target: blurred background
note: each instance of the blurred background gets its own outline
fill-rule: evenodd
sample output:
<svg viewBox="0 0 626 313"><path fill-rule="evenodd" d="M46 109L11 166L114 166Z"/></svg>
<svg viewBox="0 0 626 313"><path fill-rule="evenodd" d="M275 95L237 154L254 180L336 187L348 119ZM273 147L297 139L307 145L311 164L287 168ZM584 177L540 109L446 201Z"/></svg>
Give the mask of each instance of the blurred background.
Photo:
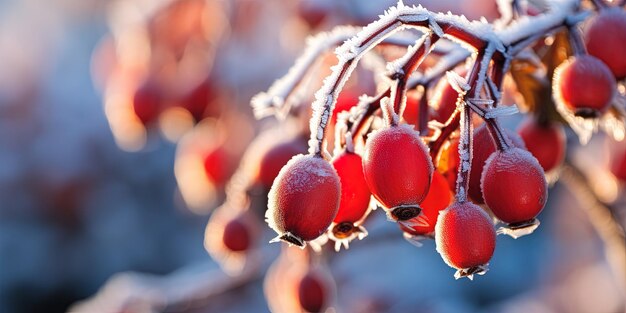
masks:
<svg viewBox="0 0 626 313"><path fill-rule="evenodd" d="M394 1L334 0L299 1L285 0L56 0L0 0L0 312L289 312L294 298L293 284L286 283L297 264L312 256L300 251L281 252L281 244L266 244L275 235L263 222L267 184L274 180L251 167L274 140L292 144L292 154L307 151L303 137L310 111L302 110L281 123L272 117L256 122L249 100L287 72L304 48L306 36L343 24L364 25L377 18ZM419 249L402 239L402 232L378 211L367 220L369 236L342 253L328 252L312 261L325 278L332 281L331 312L626 312L623 273L616 273L606 236L591 218L587 206L610 203L617 221L625 222L623 186L608 170L610 151L625 145L597 135L586 147L579 147L576 138L568 132L568 159L588 170L569 178L591 194L575 192L559 182L551 189L548 204L541 215L541 226L533 235L514 240L500 235L488 274L471 280L454 280L453 272L436 252L432 239ZM258 242L246 255L225 253L223 247L242 243L212 242L212 230L223 230L230 206L245 206L251 213L236 210ZM494 1L425 0L422 4L434 11L461 13L470 18L496 19L500 15ZM330 66L336 61L330 56L319 65L302 102L307 104ZM357 72L356 82L348 86L356 94L375 92L375 83ZM514 130L521 117L510 117L503 124ZM244 184L246 199L225 196L238 193ZM247 188L251 179L260 181L259 187Z"/></svg>

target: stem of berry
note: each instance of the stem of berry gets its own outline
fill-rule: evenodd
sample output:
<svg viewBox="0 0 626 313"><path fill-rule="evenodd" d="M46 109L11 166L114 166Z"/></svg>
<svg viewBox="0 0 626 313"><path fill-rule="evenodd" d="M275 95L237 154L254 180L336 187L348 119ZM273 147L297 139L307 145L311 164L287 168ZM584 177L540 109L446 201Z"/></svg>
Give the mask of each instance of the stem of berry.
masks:
<svg viewBox="0 0 626 313"><path fill-rule="evenodd" d="M456 192L455 201L461 203L467 201L467 191L469 187L469 175L471 167L472 153L472 116L470 106L466 104L468 93L480 94L475 89L477 84L476 82L480 72L483 72L482 66L488 66L488 62L484 62L484 59L489 59L490 55L486 56L484 51L479 51L478 55L472 68L469 74L470 88L464 95L459 96L463 98L463 105L461 106L460 119L460 136L458 150L460 162L458 175L456 185Z"/></svg>
<svg viewBox="0 0 626 313"><path fill-rule="evenodd" d="M388 97L390 93L390 89L389 88L374 97L362 98L357 106L360 108L359 113L351 127L351 132L353 137L353 141L357 139L362 133L365 129L366 122L374 113L380 109L380 102L383 98Z"/></svg>
<svg viewBox="0 0 626 313"><path fill-rule="evenodd" d="M427 95L428 89L426 84L423 88L422 97L420 98L419 107L418 131L422 137L428 135L429 108L428 105L428 97Z"/></svg>
<svg viewBox="0 0 626 313"><path fill-rule="evenodd" d="M314 154L325 155L324 141L326 137L326 127L333 109L339 92L349 77L361 57L374 46L395 32L405 27L422 28L428 29L439 37L446 35L454 37L480 50L492 45L496 48L492 53L502 54L504 48L492 30L482 29L478 30L468 25L464 28L463 24L470 23L465 18L452 15L435 14L421 7L407 7L400 1L397 6L389 9L386 15L382 16L379 20L368 25L357 35L344 43L336 52L340 62L332 68L333 72L324 81L324 85L316 94L315 108L314 115L311 121L311 128L310 153Z"/></svg>
<svg viewBox="0 0 626 313"><path fill-rule="evenodd" d="M452 134L455 130L459 128L460 120L461 115L459 110L457 109L452 115L445 125L440 130L439 136L435 140L431 141L429 147L430 149L431 159L436 160L440 150L443 145L446 141Z"/></svg>
<svg viewBox="0 0 626 313"><path fill-rule="evenodd" d="M389 68L393 71L389 74L390 78L395 80L395 83L392 87L390 97L392 99L394 109L401 117L406 103L407 81L428 54L434 45L440 38L437 34L431 32L424 35L414 47L410 47L405 55L399 59L389 64L388 68Z"/></svg>
<svg viewBox="0 0 626 313"><path fill-rule="evenodd" d="M467 201L467 193L469 186L469 175L471 167L472 153L472 127L471 116L472 111L467 105L463 105L461 109L460 120L460 136L459 147L460 163L458 176L456 184L456 195L455 201L461 203Z"/></svg>
<svg viewBox="0 0 626 313"><path fill-rule="evenodd" d="M583 40L580 31L576 25L571 25L573 26L568 26L568 34L574 55L578 56L579 55L583 55L587 54L586 48Z"/></svg>
<svg viewBox="0 0 626 313"><path fill-rule="evenodd" d="M434 81L440 78L446 72L452 69L470 57L471 53L464 49L454 49L439 61L435 66L431 68L421 77L410 77L407 81L407 89L413 89L420 85L425 87L429 85ZM391 88L388 88L374 97L366 98L358 104L359 109L359 114L356 118L351 128L351 132L354 140L360 136L365 129L366 122L380 107L380 100L390 96ZM458 114L454 113L452 117L451 123L447 123L442 129L442 133L447 134L442 138L438 136L438 146L440 147L444 141L452 132L458 128ZM431 144L431 153L433 148ZM425 129L427 128L427 120ZM446 127L449 131L445 131ZM422 116L421 111L419 116Z"/></svg>
<svg viewBox="0 0 626 313"><path fill-rule="evenodd" d="M501 87L503 79L502 73L505 73L510 63L510 58L506 58L505 60L499 61L494 61L492 69L492 75L493 79L488 77L487 80L487 92L493 102L493 106L489 109L497 107L500 103ZM485 118L485 123L486 123L492 138L496 146L499 151L504 151L508 149L512 146L507 136L506 137L496 118Z"/></svg>

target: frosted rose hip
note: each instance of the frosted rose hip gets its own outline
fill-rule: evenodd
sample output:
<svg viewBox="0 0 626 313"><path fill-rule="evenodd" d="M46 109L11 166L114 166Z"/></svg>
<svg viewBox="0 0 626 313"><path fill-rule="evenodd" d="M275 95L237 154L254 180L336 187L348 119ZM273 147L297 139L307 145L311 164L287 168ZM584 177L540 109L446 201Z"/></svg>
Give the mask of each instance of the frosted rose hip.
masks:
<svg viewBox="0 0 626 313"><path fill-rule="evenodd" d="M468 276L477 273L483 273L486 269L486 265L491 258L495 249L496 235L492 222L488 215L478 206L470 202L455 203L440 213L438 219L435 230L436 247L446 264L458 270L457 277Z"/></svg>
<svg viewBox="0 0 626 313"><path fill-rule="evenodd" d="M481 184L485 201L495 216L502 221L509 224L518 224L532 221L541 211L546 204L547 196L547 185L544 173L537 160L527 151L517 148L512 148L505 151L499 151L495 153L487 160L482 177Z"/></svg>
<svg viewBox="0 0 626 313"><path fill-rule="evenodd" d="M278 239L303 247L306 241L314 240L326 231L337 214L341 194L339 177L331 164L318 156L306 155L297 155L290 160L281 171L271 187L268 197L268 210L265 215L269 226L279 234Z"/></svg>
<svg viewBox="0 0 626 313"><path fill-rule="evenodd" d="M367 139L363 162L365 178L370 190L374 196L392 215L396 220L407 220L418 215L420 211L419 205L425 198L429 188L434 169L428 150L417 132L408 126L393 126L373 133Z"/></svg>
<svg viewBox="0 0 626 313"><path fill-rule="evenodd" d="M483 194L480 185L481 177L486 160L496 151L496 146L490 133L485 124L483 124L476 128L473 133L473 154L471 163L470 178L468 193L471 198L476 204L484 204ZM504 132L515 147L525 148L524 142L518 134L505 128Z"/></svg>
<svg viewBox="0 0 626 313"><path fill-rule="evenodd" d="M557 103L563 105L575 115L585 118L593 118L598 117L607 110L613 97L616 87L616 82L609 68L601 60L589 55L579 55L570 58L555 69L553 86L555 99Z"/></svg>

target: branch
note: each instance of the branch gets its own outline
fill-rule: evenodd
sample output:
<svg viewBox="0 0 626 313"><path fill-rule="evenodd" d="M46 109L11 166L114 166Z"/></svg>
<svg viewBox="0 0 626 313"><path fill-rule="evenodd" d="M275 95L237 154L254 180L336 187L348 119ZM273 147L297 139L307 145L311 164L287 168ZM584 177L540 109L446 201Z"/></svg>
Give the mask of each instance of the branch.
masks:
<svg viewBox="0 0 626 313"><path fill-rule="evenodd" d="M306 47L303 53L295 62L286 75L275 81L269 89L254 96L251 101L251 105L257 118L262 118L277 112L284 114L290 109L293 104L297 87L298 87L315 62L320 59L322 55L349 39L357 35L362 29L361 27L339 26L330 31L321 33L310 37L306 39ZM398 36L387 38L380 44L396 46L407 46L415 42L416 38L413 34L403 34L403 36Z"/></svg>
<svg viewBox="0 0 626 313"><path fill-rule="evenodd" d="M118 274L109 279L105 285L92 297L73 305L68 311L78 313L101 312L178 312L191 307L199 307L206 304L209 299L221 295L261 277L264 265L258 260L247 263L241 275L234 277L229 276L217 268L211 267L210 263L185 267L167 276L158 276L131 272Z"/></svg>
<svg viewBox="0 0 626 313"><path fill-rule="evenodd" d="M340 62L332 68L333 72L324 80L324 85L316 94L316 99L313 105L315 110L310 126L311 130L310 153L318 155L327 155L324 145L324 140L326 136L326 127L333 109L339 92L349 77L361 57L374 46L387 37L401 29L408 27L419 28L425 28L440 37L447 35L466 43L479 51L488 46L494 47L498 54L504 53L504 48L489 25L479 22L469 22L465 17L452 15L435 14L421 7L407 7L400 1L397 6L391 8L379 20L368 25L356 36L344 43L336 52Z"/></svg>

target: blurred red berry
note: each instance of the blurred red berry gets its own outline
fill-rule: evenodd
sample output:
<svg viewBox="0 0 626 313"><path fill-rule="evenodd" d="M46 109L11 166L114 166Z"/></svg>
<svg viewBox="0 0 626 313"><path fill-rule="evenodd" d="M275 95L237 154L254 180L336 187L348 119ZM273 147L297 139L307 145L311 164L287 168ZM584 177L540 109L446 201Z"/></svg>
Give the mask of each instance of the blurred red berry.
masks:
<svg viewBox="0 0 626 313"><path fill-rule="evenodd" d="M547 172L557 167L562 163L565 156L566 142L565 130L561 124L550 122L544 125L540 124L535 118L527 118L519 127L517 131L523 140L527 149L539 162L544 171Z"/></svg>
<svg viewBox="0 0 626 313"><path fill-rule="evenodd" d="M619 80L626 78L626 13L623 8L614 7L606 9L600 10L597 16L592 19L586 32L586 47L589 54L597 58L607 65L615 77Z"/></svg>
<svg viewBox="0 0 626 313"><path fill-rule="evenodd" d="M578 55L571 58L560 65L556 69L553 83L555 96L557 102L562 104L575 115L586 118L593 118L598 117L608 110L616 89L616 84L615 79L608 66L598 59L590 55Z"/></svg>

